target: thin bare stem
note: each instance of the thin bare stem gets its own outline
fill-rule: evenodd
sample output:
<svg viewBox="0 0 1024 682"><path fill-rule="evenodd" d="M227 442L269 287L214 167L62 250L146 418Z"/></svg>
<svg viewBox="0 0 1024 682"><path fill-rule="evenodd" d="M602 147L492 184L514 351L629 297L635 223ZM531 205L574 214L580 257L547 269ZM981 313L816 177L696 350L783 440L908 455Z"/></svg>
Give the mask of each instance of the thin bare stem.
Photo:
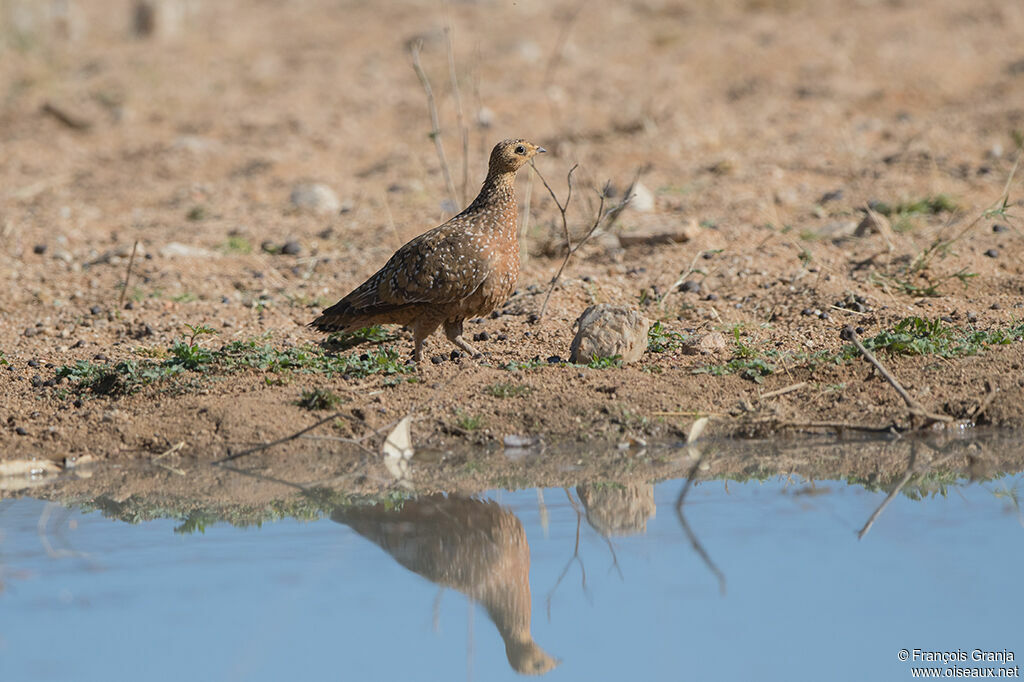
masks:
<svg viewBox="0 0 1024 682"><path fill-rule="evenodd" d="M446 44L449 68L449 76L456 108L457 122L460 132L462 148L462 162L461 197L463 206L468 203L469 180L468 168L469 150L469 130L466 124L458 80L455 60L450 17L448 17L445 29Z"/></svg>
<svg viewBox="0 0 1024 682"><path fill-rule="evenodd" d="M540 311L538 315L538 321L543 318L551 296L564 270L570 259L593 235L606 218L618 216L622 210L632 199L632 194L628 192L621 202L607 211L604 210L605 200L609 193L610 183L606 183L604 188L599 194L599 203L595 218L589 229L577 244L573 245L567 222L567 210L572 199L573 189L572 177L579 164L574 164L567 173L567 193L564 203L560 201L555 193L540 171L531 163L531 167L538 176L559 210L564 235L566 242L566 254L560 266L551 281Z"/></svg>
<svg viewBox="0 0 1024 682"><path fill-rule="evenodd" d="M443 147L439 122L439 118L433 93L428 77L422 67L420 56L422 41L416 41L409 47L412 60L412 65L425 91L432 127L430 136L434 143L439 160L449 199L457 207L457 198L448 162Z"/></svg>
<svg viewBox="0 0 1024 682"><path fill-rule="evenodd" d="M123 302L128 287L133 265L135 258L139 242L137 239L134 243L133 247L127 267L123 284L118 302L118 308L119 310L123 308Z"/></svg>

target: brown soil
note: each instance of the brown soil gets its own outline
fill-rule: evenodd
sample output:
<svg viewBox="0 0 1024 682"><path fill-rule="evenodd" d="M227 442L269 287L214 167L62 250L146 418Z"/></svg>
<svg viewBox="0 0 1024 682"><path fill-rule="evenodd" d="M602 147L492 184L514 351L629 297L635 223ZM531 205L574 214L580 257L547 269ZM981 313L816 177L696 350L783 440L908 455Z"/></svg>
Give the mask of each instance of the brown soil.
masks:
<svg viewBox="0 0 1024 682"><path fill-rule="evenodd" d="M442 221L444 190L424 98L404 45L419 35L457 185L461 186L461 154L444 40L445 9L440 3L342 3L313 0L298 7L233 0L193 8L174 35L145 41L128 35L129 2L82 2L88 31L74 40L57 38L48 22L20 34L8 25L0 35L0 316L0 458L90 456L114 460L152 457L183 441L175 455L205 461L293 432L319 417L294 404L304 390L327 387L346 398L345 412L376 429L415 409L414 441L443 448L460 441L500 444L506 435L543 434L548 441L678 437L699 413L713 415L717 434L767 433L795 422L907 423L898 395L862 360L817 368L785 360L761 382L693 372L732 357L653 353L625 369L550 366L510 373L503 364L568 355L573 320L592 302L636 305L669 329L694 335L741 326L744 343L760 353L837 352L841 327L855 324L869 337L907 316L946 317L949 325L995 330L1020 319L1024 305L1024 241L1017 222L1005 217L975 218L1002 194L1015 159L1013 131L1024 130L1024 11L1014 3L947 0L932 2L636 2L554 6L541 0L449 6L463 106L470 123L469 194L477 187L490 145L506 136L524 136L552 150L537 165L561 193L567 168L578 161L578 193L569 215L574 232L593 220L594 192L608 178L620 194L637 172L655 197L652 211L626 210L610 234L593 239L572 258L540 324L530 323L564 251L557 211L538 182L521 172L518 194L532 196L519 294L500 317L469 324L468 333L488 332L485 361L425 363L416 382L248 372L208 375L151 386L129 396L74 395L66 383L42 386L62 364L140 359L181 337L185 324L209 324L220 332L207 346L265 336L278 348L317 341L303 325L378 268L401 242ZM1024 427L1024 344L1017 342L966 358L883 358L918 401L956 419ZM947 194L961 209L892 220L898 231L852 236L868 202L904 203ZM293 210L288 194L301 181L325 182L342 198L343 212L325 217ZM687 242L621 246L616 233L686 232ZM906 274L911 262L935 241L962 235L918 273ZM124 307L117 301L134 241L142 245ZM283 458L333 444L297 439L274 450ZM692 263L700 291L668 291ZM1020 213L1023 172L1009 185L1009 214ZM260 247L297 240L301 254L271 255ZM487 388L500 383L527 386L523 394L497 398ZM861 296L865 310L856 313L834 306L851 295ZM449 353L447 341L434 337L427 354ZM762 400L760 396L799 383L800 389ZM200 250L173 256L172 242ZM907 294L935 285L935 297ZM408 354L408 337L390 343Z"/></svg>

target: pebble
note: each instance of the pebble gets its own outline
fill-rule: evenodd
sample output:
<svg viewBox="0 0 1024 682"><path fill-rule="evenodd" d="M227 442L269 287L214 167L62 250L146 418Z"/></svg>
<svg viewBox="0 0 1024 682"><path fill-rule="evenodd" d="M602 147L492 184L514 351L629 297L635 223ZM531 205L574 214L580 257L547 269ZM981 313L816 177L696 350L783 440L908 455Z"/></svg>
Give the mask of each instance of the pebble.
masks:
<svg viewBox="0 0 1024 682"><path fill-rule="evenodd" d="M693 280L688 280L679 285L679 291L684 292L691 292L696 293L701 290L701 285L699 281Z"/></svg>
<svg viewBox="0 0 1024 682"><path fill-rule="evenodd" d="M100 315L103 311L101 306L97 305L90 307L90 314L94 315Z"/></svg>
<svg viewBox="0 0 1024 682"><path fill-rule="evenodd" d="M127 310L133 310L134 308L134 304L131 300L124 305L124 309Z"/></svg>
<svg viewBox="0 0 1024 682"><path fill-rule="evenodd" d="M705 296L703 300L708 301L715 301L719 299L718 295L714 293L710 293Z"/></svg>
<svg viewBox="0 0 1024 682"><path fill-rule="evenodd" d="M461 351L453 349L449 356L450 360L456 362L460 361L463 356L463 354Z"/></svg>
<svg viewBox="0 0 1024 682"><path fill-rule="evenodd" d="M280 253L286 255L300 255L302 251L301 246L297 240L288 240L281 248Z"/></svg>
<svg viewBox="0 0 1024 682"><path fill-rule="evenodd" d="M504 341L508 339L508 335L504 333L499 333L495 338L500 341Z"/></svg>
<svg viewBox="0 0 1024 682"><path fill-rule="evenodd" d="M32 337L38 334L38 330L34 328L26 328L23 333L25 337Z"/></svg>
<svg viewBox="0 0 1024 682"><path fill-rule="evenodd" d="M29 367L39 367L40 363L37 359L32 359L27 362Z"/></svg>
<svg viewBox="0 0 1024 682"><path fill-rule="evenodd" d="M806 308L801 311L801 315L806 316L812 316L816 315L819 311L813 310L815 309Z"/></svg>
<svg viewBox="0 0 1024 682"><path fill-rule="evenodd" d="M98 353L93 356L93 360L99 362L107 362L109 361L108 357L104 354L102 353Z"/></svg>
<svg viewBox="0 0 1024 682"><path fill-rule="evenodd" d="M28 435L28 431L23 427L15 427L15 432L17 435L24 436Z"/></svg>
<svg viewBox="0 0 1024 682"><path fill-rule="evenodd" d="M990 307L991 310L1000 310L1001 308L1000 304L998 303L993 303Z"/></svg>
<svg viewBox="0 0 1024 682"><path fill-rule="evenodd" d="M540 316L535 313L531 313L528 317L527 319L528 323L534 323L538 322L540 318L538 317Z"/></svg>
<svg viewBox="0 0 1024 682"><path fill-rule="evenodd" d="M80 399L75 399L73 403L74 408L81 408L83 405L83 401Z"/></svg>
<svg viewBox="0 0 1024 682"><path fill-rule="evenodd" d="M42 386L43 382L41 376L37 374L32 376L30 382L33 387L38 387Z"/></svg>
<svg viewBox="0 0 1024 682"><path fill-rule="evenodd" d="M1007 232L1010 228L1006 225L997 223L992 225L992 233L1000 233Z"/></svg>
<svg viewBox="0 0 1024 682"><path fill-rule="evenodd" d="M818 313L818 318L822 320L826 320L830 319L830 316L828 312L822 312Z"/></svg>
<svg viewBox="0 0 1024 682"><path fill-rule="evenodd" d="M989 249L984 252L985 257L986 256L992 258L998 258L1000 252L996 249Z"/></svg>
<svg viewBox="0 0 1024 682"><path fill-rule="evenodd" d="M969 322L973 322L977 321L977 315L975 312L971 311L967 313L967 319Z"/></svg>
<svg viewBox="0 0 1024 682"><path fill-rule="evenodd" d="M340 212L341 203L334 191L325 185L316 183L301 183L294 186L290 195L290 201L296 208L319 214L330 214Z"/></svg>
<svg viewBox="0 0 1024 682"><path fill-rule="evenodd" d="M820 197L818 204L824 204L833 201L837 201L843 198L844 194L843 188L838 189L827 192Z"/></svg>
<svg viewBox="0 0 1024 682"><path fill-rule="evenodd" d="M562 362L562 358L558 355L553 355L547 358L547 362L550 364L557 364L561 362Z"/></svg>
<svg viewBox="0 0 1024 682"><path fill-rule="evenodd" d="M473 339L475 341L487 341L491 336L485 331L474 334Z"/></svg>
<svg viewBox="0 0 1024 682"><path fill-rule="evenodd" d="M41 255L45 253L47 249L47 244L36 244L33 248L33 253L37 255Z"/></svg>
<svg viewBox="0 0 1024 682"><path fill-rule="evenodd" d="M445 359L443 355L435 355L431 357L431 362L436 365L442 364L445 360Z"/></svg>

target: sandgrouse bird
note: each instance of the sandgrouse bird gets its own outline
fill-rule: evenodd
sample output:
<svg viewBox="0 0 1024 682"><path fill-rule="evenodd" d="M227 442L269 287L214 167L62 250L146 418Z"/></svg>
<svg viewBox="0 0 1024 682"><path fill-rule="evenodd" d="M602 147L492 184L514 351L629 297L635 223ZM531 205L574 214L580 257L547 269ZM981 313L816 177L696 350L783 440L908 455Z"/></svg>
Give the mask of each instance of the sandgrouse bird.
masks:
<svg viewBox="0 0 1024 682"><path fill-rule="evenodd" d="M464 320L486 315L505 301L515 288L519 270L519 251L514 179L518 170L537 154L547 150L521 139L498 142L491 152L487 176L477 197L466 209L445 223L415 238L400 248L379 271L333 306L326 309L309 326L322 331L352 331L376 324L399 324L408 327L413 335L415 361L421 362L424 340L442 324L446 336L455 346L475 357L478 352L462 338Z"/></svg>

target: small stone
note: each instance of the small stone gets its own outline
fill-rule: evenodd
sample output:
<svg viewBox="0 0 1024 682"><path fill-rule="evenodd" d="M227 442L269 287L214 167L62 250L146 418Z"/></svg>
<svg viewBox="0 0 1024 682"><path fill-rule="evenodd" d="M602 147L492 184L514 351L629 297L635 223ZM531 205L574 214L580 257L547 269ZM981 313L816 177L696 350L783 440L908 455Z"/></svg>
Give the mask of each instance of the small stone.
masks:
<svg viewBox="0 0 1024 682"><path fill-rule="evenodd" d="M708 301L715 301L719 299L718 295L714 293L709 293L705 296L704 296L703 300Z"/></svg>
<svg viewBox="0 0 1024 682"><path fill-rule="evenodd" d="M970 310L967 314L967 320L970 322L976 322L978 318L976 313Z"/></svg>
<svg viewBox="0 0 1024 682"><path fill-rule="evenodd" d="M475 341L486 341L490 338L489 334L485 331L474 334L473 339Z"/></svg>
<svg viewBox="0 0 1024 682"><path fill-rule="evenodd" d="M444 355L435 355L431 357L431 362L436 365L442 364L445 360Z"/></svg>
<svg viewBox="0 0 1024 682"><path fill-rule="evenodd" d="M645 213L653 212L655 208L655 198L652 192L641 183L637 181L632 188L631 198L626 207L630 210Z"/></svg>
<svg viewBox="0 0 1024 682"><path fill-rule="evenodd" d="M29 367L34 367L32 368L38 367L40 366L40 362L36 359L32 359L27 362Z"/></svg>
<svg viewBox="0 0 1024 682"><path fill-rule="evenodd" d="M131 300L124 305L124 309L127 310L133 310L134 308L134 304Z"/></svg>
<svg viewBox="0 0 1024 682"><path fill-rule="evenodd" d="M801 315L806 316L814 316L816 313L814 309L808 308L806 308L801 311Z"/></svg>
<svg viewBox="0 0 1024 682"><path fill-rule="evenodd" d="M508 339L508 335L504 333L500 333L494 338L499 341L504 341Z"/></svg>
<svg viewBox="0 0 1024 682"><path fill-rule="evenodd" d="M72 404L76 408L81 408L83 405L83 401L80 399L75 399Z"/></svg>
<svg viewBox="0 0 1024 682"><path fill-rule="evenodd" d="M866 330L865 329L864 327L858 326L855 330L856 334L860 335L864 334Z"/></svg>
<svg viewBox="0 0 1024 682"><path fill-rule="evenodd" d="M1002 306L998 303L993 303L990 307L991 310L1000 310Z"/></svg>
<svg viewBox="0 0 1024 682"><path fill-rule="evenodd" d="M840 188L825 193L821 196L818 202L820 204L824 204L833 201L837 201L843 198L844 194L844 190Z"/></svg>
<svg viewBox="0 0 1024 682"><path fill-rule="evenodd" d="M940 320L947 323L952 323L954 319L950 316L946 315L947 316L942 316L941 315Z"/></svg>
<svg viewBox="0 0 1024 682"><path fill-rule="evenodd" d="M830 316L828 312L822 312L818 313L818 318L824 320L829 320Z"/></svg>
<svg viewBox="0 0 1024 682"><path fill-rule="evenodd" d="M681 292L689 292L696 293L701 290L701 283L695 280L687 280L680 285L678 290Z"/></svg>
<svg viewBox="0 0 1024 682"><path fill-rule="evenodd" d="M460 361L463 356L462 352L454 348L449 355L450 360L454 362Z"/></svg>
<svg viewBox="0 0 1024 682"><path fill-rule="evenodd" d="M1009 227L1006 225L997 223L992 225L992 233L1003 233L1009 231Z"/></svg>
<svg viewBox="0 0 1024 682"><path fill-rule="evenodd" d="M288 240L281 248L280 253L286 255L300 255L302 251L301 246L297 240Z"/></svg>
<svg viewBox="0 0 1024 682"><path fill-rule="evenodd" d="M100 315L103 311L102 307L98 305L95 305L90 308L90 314L94 315Z"/></svg>
<svg viewBox="0 0 1024 682"><path fill-rule="evenodd" d="M527 322L532 324L538 322L540 318L539 319L539 315L535 313L531 313L527 318Z"/></svg>
<svg viewBox="0 0 1024 682"><path fill-rule="evenodd" d="M23 333L25 337L32 337L38 334L38 330L34 328L26 328Z"/></svg>
<svg viewBox="0 0 1024 682"><path fill-rule="evenodd" d="M34 387L39 387L43 385L43 381L40 375L33 375L30 380L31 385Z"/></svg>
<svg viewBox="0 0 1024 682"><path fill-rule="evenodd" d="M28 431L23 427L16 427L15 429L15 433L20 436L24 436L28 435Z"/></svg>
<svg viewBox="0 0 1024 682"><path fill-rule="evenodd" d="M46 252L47 248L47 244L36 244L33 248L33 253L37 255L42 255Z"/></svg>
<svg viewBox="0 0 1024 682"><path fill-rule="evenodd" d="M98 353L93 356L93 360L99 362L104 362L104 363L109 361L108 357L102 353Z"/></svg>
<svg viewBox="0 0 1024 682"><path fill-rule="evenodd" d="M552 355L547 358L547 362L550 364L557 364L562 362L562 358L558 355Z"/></svg>
<svg viewBox="0 0 1024 682"><path fill-rule="evenodd" d="M999 251L996 249L989 249L984 252L984 255L990 258L999 258Z"/></svg>
<svg viewBox="0 0 1024 682"><path fill-rule="evenodd" d="M299 209L322 215L339 213L341 207L341 203L334 191L325 185L316 183L300 183L293 187L290 197L291 204Z"/></svg>
<svg viewBox="0 0 1024 682"><path fill-rule="evenodd" d="M681 353L688 355L713 355L727 351L728 344L724 335L719 332L710 332L694 340L690 340L681 346Z"/></svg>
<svg viewBox="0 0 1024 682"><path fill-rule="evenodd" d="M588 363L595 357L607 357L620 356L622 363L627 364L640 359L646 349L650 322L631 307L600 304L588 307L576 321L577 331L570 348L570 361L576 363Z"/></svg>

